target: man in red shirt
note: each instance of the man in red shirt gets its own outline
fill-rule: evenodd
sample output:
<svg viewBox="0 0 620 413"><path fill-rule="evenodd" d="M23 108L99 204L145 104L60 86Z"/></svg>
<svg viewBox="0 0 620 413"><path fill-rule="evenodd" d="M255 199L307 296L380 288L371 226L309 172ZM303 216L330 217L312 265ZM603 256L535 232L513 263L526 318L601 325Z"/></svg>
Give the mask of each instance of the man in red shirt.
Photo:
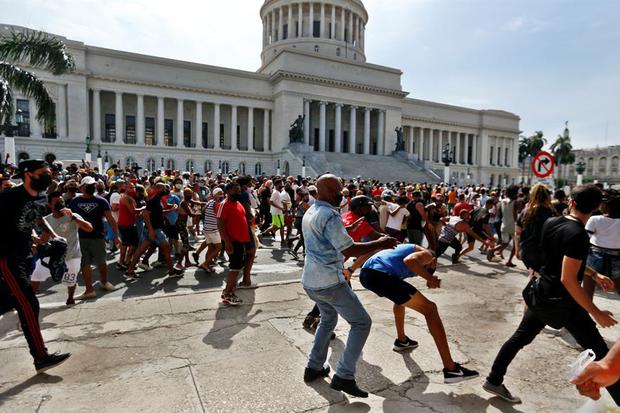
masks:
<svg viewBox="0 0 620 413"><path fill-rule="evenodd" d="M461 211L466 211L471 212L473 209L472 205L465 201L465 196L464 194L460 194L459 196L458 194L458 201L454 207L452 211L454 216L460 216Z"/></svg>
<svg viewBox="0 0 620 413"><path fill-rule="evenodd" d="M227 196L226 200L222 202L217 214L219 231L224 242L226 252L229 257L229 270L225 288L222 294L222 303L229 305L238 305L243 302L235 294L235 290L237 286L237 280L239 272L248 264L251 256L248 252L255 250L254 238L250 236L249 228L246 216L246 210L241 202L242 198L240 185L234 181L226 185L225 190Z"/></svg>

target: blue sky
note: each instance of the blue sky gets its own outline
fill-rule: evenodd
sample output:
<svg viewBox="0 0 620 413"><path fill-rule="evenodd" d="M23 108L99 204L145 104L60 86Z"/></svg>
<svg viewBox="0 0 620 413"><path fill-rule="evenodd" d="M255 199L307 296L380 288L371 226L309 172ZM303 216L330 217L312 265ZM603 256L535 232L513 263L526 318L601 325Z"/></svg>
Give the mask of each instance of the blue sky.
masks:
<svg viewBox="0 0 620 413"><path fill-rule="evenodd" d="M575 148L620 144L620 0L364 0L370 16L367 32L367 57L369 62L400 68L404 72L402 84L412 97L477 108L505 109L522 116L521 128L527 135L542 129L548 138L553 139L563 130L564 122L568 120ZM260 64L261 24L258 14L262 0L178 0L174 2L163 0L0 0L1 22L45 30L93 45L247 70L256 70Z"/></svg>

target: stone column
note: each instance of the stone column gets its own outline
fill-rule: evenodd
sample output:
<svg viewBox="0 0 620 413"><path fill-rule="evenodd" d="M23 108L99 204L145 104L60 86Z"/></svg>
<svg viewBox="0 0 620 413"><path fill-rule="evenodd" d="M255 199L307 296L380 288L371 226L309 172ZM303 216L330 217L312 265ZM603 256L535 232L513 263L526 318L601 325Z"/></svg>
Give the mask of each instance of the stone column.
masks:
<svg viewBox="0 0 620 413"><path fill-rule="evenodd" d="M358 17L357 23L357 30L356 32L357 36L357 40L358 40L357 44L360 49L362 48L362 39L361 35L362 33L362 29L363 21L361 17Z"/></svg>
<svg viewBox="0 0 620 413"><path fill-rule="evenodd" d="M342 151L342 104L336 104L335 107L335 146L334 151L337 153L341 153Z"/></svg>
<svg viewBox="0 0 620 413"><path fill-rule="evenodd" d="M348 37L349 35L348 43L352 43L353 41L353 35L352 37L353 29L353 13L351 12L349 12L349 17L348 26L349 24L348 31Z"/></svg>
<svg viewBox="0 0 620 413"><path fill-rule="evenodd" d="M137 145L144 146L145 144L145 127L144 104L144 95L140 94L137 94L137 111L136 128L137 142L136 140Z"/></svg>
<svg viewBox="0 0 620 413"><path fill-rule="evenodd" d="M313 1L310 1L309 8L310 6L308 20L309 21L308 28L308 37L313 37L313 33L314 27L313 23L314 21L314 5Z"/></svg>
<svg viewBox="0 0 620 413"><path fill-rule="evenodd" d="M298 6L298 36L296 37L303 37L303 3L299 3Z"/></svg>
<svg viewBox="0 0 620 413"><path fill-rule="evenodd" d="M513 168L517 168L519 163L519 139L517 138L513 138L513 144L512 149L513 147L512 154L512 166Z"/></svg>
<svg viewBox="0 0 620 413"><path fill-rule="evenodd" d="M194 143L196 147L202 147L202 135L203 113L203 103L199 101L196 102L195 131L195 139Z"/></svg>
<svg viewBox="0 0 620 413"><path fill-rule="evenodd" d="M333 4L331 7L331 16L330 29L331 27L330 34L330 39L335 39L336 37L335 30L336 32L336 26L335 21L336 23L336 8Z"/></svg>
<svg viewBox="0 0 620 413"><path fill-rule="evenodd" d="M480 140L480 136L475 134L474 139L474 148L473 153L474 165L481 166L480 157L480 156L478 152Z"/></svg>
<svg viewBox="0 0 620 413"><path fill-rule="evenodd" d="M293 31L293 21L292 4L288 4L288 24L287 35L287 39L292 38L294 38Z"/></svg>
<svg viewBox="0 0 620 413"><path fill-rule="evenodd" d="M269 119L270 110L264 108L263 134L263 151L266 151L267 148L269 148L270 128L270 117Z"/></svg>
<svg viewBox="0 0 620 413"><path fill-rule="evenodd" d="M309 146L310 138L310 100L304 100L304 116L305 114L304 123L304 144Z"/></svg>
<svg viewBox="0 0 620 413"><path fill-rule="evenodd" d="M349 136L349 154L356 154L356 133L357 135L356 128L356 116L357 106L350 106L350 113Z"/></svg>
<svg viewBox="0 0 620 413"><path fill-rule="evenodd" d="M420 126L419 130L418 149L419 147L418 155L418 159L422 161L426 160L425 159L424 148L424 128Z"/></svg>
<svg viewBox="0 0 620 413"><path fill-rule="evenodd" d="M272 43L276 42L276 30L277 26L276 25L276 12L275 10L270 13L271 19L271 42L269 43L274 44Z"/></svg>
<svg viewBox="0 0 620 413"><path fill-rule="evenodd" d="M363 145L363 153L367 156L370 152L370 121L371 109L367 107L366 107L364 111L364 122Z"/></svg>
<svg viewBox="0 0 620 413"><path fill-rule="evenodd" d="M67 119L67 86L63 84L58 84L57 86L58 96L56 104L56 129L58 137L64 138L68 136ZM82 139L84 137L79 137Z"/></svg>
<svg viewBox="0 0 620 413"><path fill-rule="evenodd" d="M362 19L360 19L360 48L363 49L364 49L365 45L365 25Z"/></svg>
<svg viewBox="0 0 620 413"><path fill-rule="evenodd" d="M461 150L460 145L460 140L461 134L458 132L456 132L456 143L455 150L456 164L461 164L460 155Z"/></svg>
<svg viewBox="0 0 620 413"><path fill-rule="evenodd" d="M319 134L319 152L326 152L326 107L327 103L322 101L320 103L320 111Z"/></svg>
<svg viewBox="0 0 620 413"><path fill-rule="evenodd" d="M326 37L325 32L325 3L321 3L320 22L320 38L324 38Z"/></svg>
<svg viewBox="0 0 620 413"><path fill-rule="evenodd" d="M346 12L345 14L345 9L341 7L340 9L341 13L340 20L341 20L340 29L340 38L337 40L344 41L345 41L345 26L346 28L345 19Z"/></svg>
<svg viewBox="0 0 620 413"><path fill-rule="evenodd" d="M429 129L429 160L432 162L434 162L434 131L431 127L431 129Z"/></svg>
<svg viewBox="0 0 620 413"><path fill-rule="evenodd" d="M254 108L250 107L248 107L248 118L247 133L248 151L254 151Z"/></svg>
<svg viewBox="0 0 620 413"><path fill-rule="evenodd" d="M115 131L116 135L115 142L120 143L125 143L124 139L123 120L123 92L115 92Z"/></svg>
<svg viewBox="0 0 620 413"><path fill-rule="evenodd" d="M378 123L377 146L377 155L384 155L385 151L385 111L380 110L378 114Z"/></svg>
<svg viewBox="0 0 620 413"><path fill-rule="evenodd" d="M231 109L231 150L238 150L237 141L237 106L232 104Z"/></svg>
<svg viewBox="0 0 620 413"><path fill-rule="evenodd" d="M407 153L412 154L414 153L414 128L410 126L408 129L409 134L408 132L409 137Z"/></svg>
<svg viewBox="0 0 620 413"><path fill-rule="evenodd" d="M220 117L220 104L218 103L214 103L213 127L213 135L214 149L220 149L220 122L221 124Z"/></svg>
<svg viewBox="0 0 620 413"><path fill-rule="evenodd" d="M157 146L165 146L164 139L164 119L165 115L164 106L164 97L157 97L158 101L157 112Z"/></svg>
<svg viewBox="0 0 620 413"><path fill-rule="evenodd" d="M100 94L100 90L93 89L93 112L92 116L93 122L93 143L101 143L101 112L100 101L101 103Z"/></svg>
<svg viewBox="0 0 620 413"><path fill-rule="evenodd" d="M279 41L283 39L283 28L284 24L283 11L283 7L279 7L278 26L278 39Z"/></svg>
<svg viewBox="0 0 620 413"><path fill-rule="evenodd" d="M177 116L176 123L177 121L176 136L176 147L180 148L184 147L184 126L183 128L184 120L184 101L181 99L177 99Z"/></svg>

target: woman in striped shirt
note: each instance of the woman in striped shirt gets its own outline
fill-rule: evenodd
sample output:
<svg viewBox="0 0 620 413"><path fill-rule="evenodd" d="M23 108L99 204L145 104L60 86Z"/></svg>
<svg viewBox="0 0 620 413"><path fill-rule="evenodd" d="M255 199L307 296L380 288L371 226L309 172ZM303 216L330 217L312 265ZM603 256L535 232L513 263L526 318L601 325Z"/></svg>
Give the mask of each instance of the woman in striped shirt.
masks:
<svg viewBox="0 0 620 413"><path fill-rule="evenodd" d="M218 227L217 220L217 212L224 197L223 189L219 188L215 188L212 193L212 197L206 204L204 209L203 230L205 238L201 245L193 255L194 261L199 262L200 253L207 248L207 253L204 261L198 267L209 273L214 272L213 262L218 255L221 249L221 238Z"/></svg>

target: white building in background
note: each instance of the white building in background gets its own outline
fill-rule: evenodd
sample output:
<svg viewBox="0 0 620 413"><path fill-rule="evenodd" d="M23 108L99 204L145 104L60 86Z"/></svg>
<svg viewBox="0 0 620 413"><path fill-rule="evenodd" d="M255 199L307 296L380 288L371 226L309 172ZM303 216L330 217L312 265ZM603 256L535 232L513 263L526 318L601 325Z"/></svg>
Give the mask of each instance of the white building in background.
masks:
<svg viewBox="0 0 620 413"><path fill-rule="evenodd" d="M575 155L575 164L568 166L568 175L567 177L570 182L576 182L577 175L576 168L576 163L581 162L585 163L584 182L590 182L597 181L601 183L616 184L620 184L620 144L615 146L601 147L585 149L579 149L572 151Z"/></svg>
<svg viewBox="0 0 620 413"><path fill-rule="evenodd" d="M301 170L304 154L289 147L289 126L300 115L305 115L303 139L308 151L330 154L330 162L352 156L385 157L387 169L391 166L396 140L395 128L402 127L406 150L413 161L429 169L442 170L442 148L449 143L454 147L455 161L451 168L455 180L499 184L514 182L519 174L518 157L519 116L500 110L479 110L410 98L401 85L402 70L368 63L364 52L368 14L361 0L334 0L312 1L266 0L259 11L263 24L261 66L255 73L95 47L63 37L78 66L74 73L55 77L48 73L37 73L45 81L57 104L56 129L47 134L36 121L34 101L16 95L16 106L21 112L16 151L23 158L84 159L85 137L91 136L94 160L99 144L111 163L119 160L122 166L136 163L145 169L172 168L200 172L220 169L225 172L237 169L248 174L275 173L279 163L283 172L298 174ZM320 166L309 164L310 172L321 173ZM2 30L22 27L0 26Z"/></svg>

